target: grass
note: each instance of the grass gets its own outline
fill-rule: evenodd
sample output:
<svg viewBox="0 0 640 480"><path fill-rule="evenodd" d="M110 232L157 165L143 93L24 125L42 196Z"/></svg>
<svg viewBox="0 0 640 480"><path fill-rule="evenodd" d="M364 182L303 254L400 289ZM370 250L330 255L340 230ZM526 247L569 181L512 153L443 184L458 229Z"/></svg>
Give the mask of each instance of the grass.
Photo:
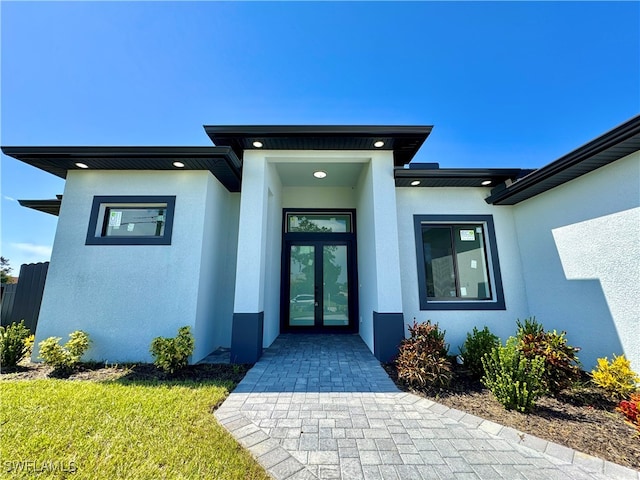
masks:
<svg viewBox="0 0 640 480"><path fill-rule="evenodd" d="M34 478L34 470L40 471L36 478L147 479L185 479L200 478L223 479L268 479L267 474L252 458L215 420L211 409L224 399L233 384L229 382L140 382L112 381L102 382L47 379L24 381L3 381L0 414L0 477L8 473L10 478Z"/></svg>

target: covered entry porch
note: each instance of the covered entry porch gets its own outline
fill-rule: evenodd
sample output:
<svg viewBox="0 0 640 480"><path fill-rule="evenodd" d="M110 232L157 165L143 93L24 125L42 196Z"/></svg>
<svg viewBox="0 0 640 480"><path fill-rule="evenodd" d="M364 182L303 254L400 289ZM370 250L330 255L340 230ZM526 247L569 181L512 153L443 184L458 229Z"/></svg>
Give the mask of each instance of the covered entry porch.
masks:
<svg viewBox="0 0 640 480"><path fill-rule="evenodd" d="M236 133L237 143L242 145L243 163L231 352L231 362L253 364L281 333L308 330L334 332L341 329L346 333L357 333L379 360L389 360L396 352L397 346L404 335L400 278L395 185L393 174L394 165L411 159L406 156L397 156L393 149L374 147L375 143L393 146L395 138L388 136L355 139L353 132L343 132L339 138L331 138L317 148L299 148L319 140L317 133L302 133L303 138L279 140L277 149L268 149L271 137L264 135L258 138L246 133ZM316 232L306 240L302 232L291 231L287 213L294 213L292 222L320 214L329 214L326 220L336 220L340 215L349 214L353 223L350 232ZM329 301L326 273L328 263L324 257L327 247L348 274L338 280ZM233 134L225 132L221 139L233 146ZM350 143L360 145L358 149L344 147ZM332 233L342 237L337 241L330 240ZM322 267L312 271L311 266L318 264ZM347 303L346 308L338 303L344 299ZM282 148L289 143L297 148Z"/></svg>

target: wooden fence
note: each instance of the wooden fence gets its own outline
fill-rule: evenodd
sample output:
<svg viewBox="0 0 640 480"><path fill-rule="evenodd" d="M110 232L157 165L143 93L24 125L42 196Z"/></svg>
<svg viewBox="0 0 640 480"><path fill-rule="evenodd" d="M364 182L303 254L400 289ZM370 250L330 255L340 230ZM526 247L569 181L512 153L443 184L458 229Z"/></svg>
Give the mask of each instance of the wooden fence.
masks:
<svg viewBox="0 0 640 480"><path fill-rule="evenodd" d="M2 326L6 326L24 319L25 326L34 334L36 329L49 262L44 263L26 264L21 265L18 281L16 284L3 284L1 298L0 317Z"/></svg>

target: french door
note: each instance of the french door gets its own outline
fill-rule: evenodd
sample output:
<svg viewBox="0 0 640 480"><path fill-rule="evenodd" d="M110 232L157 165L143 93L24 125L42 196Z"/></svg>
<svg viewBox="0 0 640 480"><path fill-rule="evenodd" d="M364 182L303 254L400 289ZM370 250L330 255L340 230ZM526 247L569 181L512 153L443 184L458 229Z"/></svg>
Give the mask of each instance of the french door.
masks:
<svg viewBox="0 0 640 480"><path fill-rule="evenodd" d="M354 332L357 327L357 289L355 267L355 240L352 234L307 232L286 234L283 242L281 322L282 331L299 331Z"/></svg>

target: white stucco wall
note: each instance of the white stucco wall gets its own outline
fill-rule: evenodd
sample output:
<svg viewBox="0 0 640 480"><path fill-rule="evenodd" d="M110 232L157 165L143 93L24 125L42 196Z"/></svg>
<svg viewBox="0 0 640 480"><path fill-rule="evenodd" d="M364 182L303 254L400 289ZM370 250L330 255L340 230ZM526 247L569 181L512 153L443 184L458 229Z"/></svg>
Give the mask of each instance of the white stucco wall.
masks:
<svg viewBox="0 0 640 480"><path fill-rule="evenodd" d="M640 228L640 152L624 158L515 206L515 216L530 310L547 329L566 330L569 342L582 348L579 356L585 369L591 369L595 364L596 358L624 352L635 370L640 372Z"/></svg>
<svg viewBox="0 0 640 480"><path fill-rule="evenodd" d="M392 152L376 152L371 155L371 160L362 172L358 184L357 222L358 226L358 264L360 335L372 351L374 349L373 312L384 313L402 313L402 296L401 292L398 233L396 218L396 191L393 176L393 159Z"/></svg>
<svg viewBox="0 0 640 480"><path fill-rule="evenodd" d="M210 254L203 255L208 241L216 241L218 246L224 247L215 231L224 209L213 206L210 210L207 202L224 199L225 195L209 172L199 171L166 172L134 171L70 171L67 178L36 335L36 343L50 336L63 337L63 343L71 331L81 329L88 332L94 343L85 358L107 362L152 361L149 351L151 340L157 336L175 336L179 327L187 325L202 332L215 332L217 328L203 327L208 322L231 322L219 313L206 288L214 284L219 273L210 271L218 266ZM176 195L172 245L85 245L92 203L94 195ZM196 339L196 353L192 360L197 361L209 345L220 344L214 339ZM221 336L227 326L219 329ZM233 252L221 251L222 256Z"/></svg>
<svg viewBox="0 0 640 480"><path fill-rule="evenodd" d="M203 239L201 243L201 264L199 282L193 286L198 288L198 299L194 332L196 343L193 358L196 361L205 357L219 347L229 347L231 343L231 332L235 283L239 205L240 196L236 193L231 194L211 175L207 175L206 196L204 214Z"/></svg>
<svg viewBox="0 0 640 480"><path fill-rule="evenodd" d="M412 188L397 188L397 205L403 309L406 323L412 323L414 318L419 322L430 320L438 323L446 332L446 339L450 344L450 354L457 354L467 335L475 326L481 329L486 326L503 340L515 333L517 318L525 318L528 314L528 305L523 281L521 264L512 207L495 207L487 204L484 200L490 191L485 188L441 188L416 187ZM496 248L499 259L505 300L506 310L491 310L421 311L419 302L418 279L414 225L414 215L493 215L497 245L491 247Z"/></svg>
<svg viewBox="0 0 640 480"><path fill-rule="evenodd" d="M321 208L325 209L338 208L356 208L357 202L357 193L354 187L301 187L283 187L283 192L282 196L283 208Z"/></svg>
<svg viewBox="0 0 640 480"><path fill-rule="evenodd" d="M375 230L372 220L374 216L374 205L373 196L372 169L370 162L362 172L358 185L357 223L358 265L359 324L359 334L372 352L373 350L373 312L378 309L377 295L378 287L377 283L378 275L378 264L374 261L376 253Z"/></svg>
<svg viewBox="0 0 640 480"><path fill-rule="evenodd" d="M268 347L278 335L280 330L280 319L279 315L281 230L282 187L275 168L267 162L263 151L246 151L244 155L243 178L241 198L236 275L236 286L234 306L234 313L255 313L264 312L263 337L263 346Z"/></svg>

